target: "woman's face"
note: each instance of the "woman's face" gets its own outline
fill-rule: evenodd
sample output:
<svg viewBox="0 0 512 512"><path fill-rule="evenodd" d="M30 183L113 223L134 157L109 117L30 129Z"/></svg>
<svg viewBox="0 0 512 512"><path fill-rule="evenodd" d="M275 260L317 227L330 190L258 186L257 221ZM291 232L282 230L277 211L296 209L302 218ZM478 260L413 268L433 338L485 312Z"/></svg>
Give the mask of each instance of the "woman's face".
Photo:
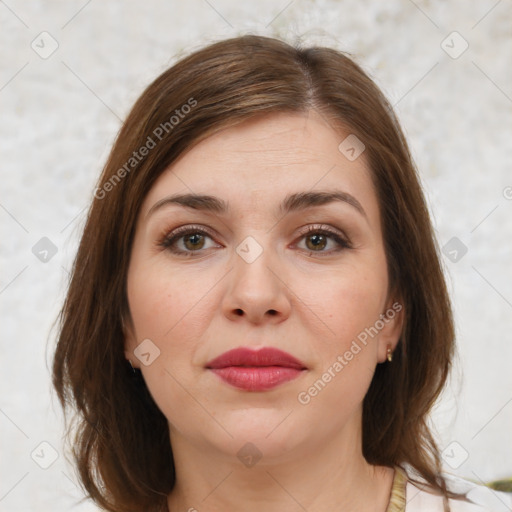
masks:
<svg viewBox="0 0 512 512"><path fill-rule="evenodd" d="M169 422L171 441L235 456L249 442L268 458L294 453L306 454L320 444L332 442L341 432L359 435L363 400L377 364L385 361L388 343L394 348L400 334L401 308L388 293L388 278L377 199L363 152L358 158L353 137L341 144L350 134L335 131L314 111L307 116L281 113L265 116L219 132L198 144L161 175L145 198L138 220L128 275L127 290L133 328L126 331L126 356L141 371L153 398ZM241 379L228 382L206 364L226 351L240 347L252 348L271 347L286 351L302 363L303 370L250 368L225 370ZM194 194L215 199L191 201L188 206L170 200L171 196ZM274 376L289 374L291 379L272 386ZM318 193L338 193L338 199L322 200ZM262 384L261 388L242 387L246 380ZM225 204L227 210L212 207Z"/></svg>

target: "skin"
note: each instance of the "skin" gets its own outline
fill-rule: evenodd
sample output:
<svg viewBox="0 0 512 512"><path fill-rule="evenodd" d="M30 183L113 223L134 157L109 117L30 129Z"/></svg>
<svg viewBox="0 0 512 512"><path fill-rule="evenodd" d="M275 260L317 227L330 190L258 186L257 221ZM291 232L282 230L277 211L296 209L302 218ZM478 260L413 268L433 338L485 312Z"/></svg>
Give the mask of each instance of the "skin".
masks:
<svg viewBox="0 0 512 512"><path fill-rule="evenodd" d="M262 511L385 511L389 500L394 469L369 465L362 455L361 425L362 404L377 364L385 363L388 345L394 350L402 328L403 313L396 314L336 375L306 406L297 400L344 353L363 330L373 325L398 298L388 296L388 275L380 222L379 205L364 155L350 162L337 148L348 134L332 127L314 110L305 115L284 113L266 115L223 130L200 142L161 175L146 197L138 219L128 275L127 290L132 322L126 332L125 355L140 370L155 401L168 420L177 479L168 501L170 510L223 511L227 510ZM241 346L253 347L270 346L289 352L308 367L300 376L269 391L250 392L234 388L204 367L208 361L228 350ZM335 202L280 216L277 207L288 193L340 189L357 198L366 215L344 202ZM170 194L191 192L213 195L229 202L231 211L223 215L203 212L177 205L167 205L147 215L153 205ZM189 257L178 255L159 245L159 241L178 227L192 224L209 229L214 236L178 240L173 246L193 254ZM350 241L350 248L342 248L330 237L313 244L314 233L302 234L302 227L328 225ZM248 264L235 250L248 235L254 238L264 251L254 262ZM133 354L137 346L148 337L161 352L147 367ZM251 467L242 463L236 453L250 441L263 456Z"/></svg>

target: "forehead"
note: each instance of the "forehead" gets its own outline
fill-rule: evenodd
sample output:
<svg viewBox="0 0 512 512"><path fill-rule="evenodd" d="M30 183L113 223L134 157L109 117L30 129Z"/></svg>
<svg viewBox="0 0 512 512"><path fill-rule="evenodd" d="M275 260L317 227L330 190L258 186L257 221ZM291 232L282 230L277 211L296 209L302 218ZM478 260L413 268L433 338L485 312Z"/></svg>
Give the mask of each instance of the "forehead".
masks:
<svg viewBox="0 0 512 512"><path fill-rule="evenodd" d="M369 215L378 215L378 208L370 173L363 154L354 160L348 159L338 147L351 133L331 127L315 110L305 114L276 113L258 117L219 131L199 143L177 160L158 178L145 200L142 210L147 213L153 204L170 194L187 193L215 195L224 199L234 214L237 210L263 211L274 210L286 195L296 192L337 189L355 196Z"/></svg>

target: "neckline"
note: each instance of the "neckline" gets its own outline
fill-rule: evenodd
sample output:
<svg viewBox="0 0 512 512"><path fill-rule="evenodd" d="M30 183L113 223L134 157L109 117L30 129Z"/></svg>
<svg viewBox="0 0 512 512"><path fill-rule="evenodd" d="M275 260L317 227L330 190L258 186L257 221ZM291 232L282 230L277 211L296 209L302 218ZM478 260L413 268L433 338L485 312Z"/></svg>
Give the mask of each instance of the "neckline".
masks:
<svg viewBox="0 0 512 512"><path fill-rule="evenodd" d="M407 475L403 469L398 466L394 466L394 473L389 502L385 512L405 512L406 496L406 487L408 480ZM166 503L166 510L170 510L168 507L168 503Z"/></svg>
<svg viewBox="0 0 512 512"><path fill-rule="evenodd" d="M398 466L394 466L394 474L390 498L386 512L404 512L406 503L406 493L407 475L403 469Z"/></svg>

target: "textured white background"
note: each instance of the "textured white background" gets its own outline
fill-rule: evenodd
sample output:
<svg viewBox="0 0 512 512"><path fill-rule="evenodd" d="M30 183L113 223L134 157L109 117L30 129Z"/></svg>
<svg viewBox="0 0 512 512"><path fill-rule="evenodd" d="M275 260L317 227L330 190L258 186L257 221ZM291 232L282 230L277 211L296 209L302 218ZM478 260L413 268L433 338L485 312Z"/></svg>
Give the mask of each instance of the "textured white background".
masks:
<svg viewBox="0 0 512 512"><path fill-rule="evenodd" d="M121 121L145 86L183 54L218 39L249 32L282 37L293 43L298 35L307 42L324 43L352 53L396 106L421 174L441 247L457 236L469 250L456 264L443 256L455 309L459 357L454 378L433 416L442 448L448 447L447 470L478 481L512 476L512 368L512 248L512 153L510 143L512 139L512 6L509 0L464 1L392 0L385 1L273 0L238 2L234 0L152 1L22 1L8 0L0 3L1 68L0 73L0 137L2 178L0 195L1 247L0 305L2 317L0 431L0 511L94 511L92 504L77 504L81 496L62 450L62 425L59 407L51 392L49 369L53 345L50 328L63 298L67 276L93 188ZM59 458L45 471L32 460L31 453L44 440L56 449ZM449 57L440 44L453 31L458 31L470 46L457 60ZM42 31L48 31L60 46L49 58L43 60L30 46ZM45 264L35 257L31 247L46 236L59 248L57 254ZM37 460L50 463L51 449L43 447L36 450ZM452 37L446 44L460 48ZM469 456L462 464L464 449Z"/></svg>

